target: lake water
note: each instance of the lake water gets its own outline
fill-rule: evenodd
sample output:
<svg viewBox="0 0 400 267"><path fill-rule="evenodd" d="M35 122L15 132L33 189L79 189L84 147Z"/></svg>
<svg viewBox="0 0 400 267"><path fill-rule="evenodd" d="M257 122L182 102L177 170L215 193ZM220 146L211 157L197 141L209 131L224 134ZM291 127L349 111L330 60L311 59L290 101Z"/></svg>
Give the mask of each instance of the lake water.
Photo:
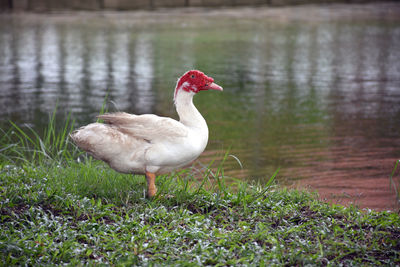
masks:
<svg viewBox="0 0 400 267"><path fill-rule="evenodd" d="M195 97L195 103L208 122L210 131L209 145L199 161L205 164L214 158L220 158L230 148L230 155L225 164L226 175L243 179L266 181L279 167L278 180L281 184L318 191L322 199L341 204L353 203L362 207L377 209L396 209L396 196L389 183L389 176L400 153L400 4L381 4L284 7L280 8L204 9L179 9L114 13L12 14L0 14L0 124L4 126L9 119L21 124L26 123L37 129L43 128L57 103L60 122L70 111L78 126L93 121L101 108L106 96L108 111L120 110L138 114L150 113L177 118L172 99L174 86L178 77L188 69L199 69L211 76L224 88L224 92L202 92ZM240 159L243 169L235 158Z"/></svg>

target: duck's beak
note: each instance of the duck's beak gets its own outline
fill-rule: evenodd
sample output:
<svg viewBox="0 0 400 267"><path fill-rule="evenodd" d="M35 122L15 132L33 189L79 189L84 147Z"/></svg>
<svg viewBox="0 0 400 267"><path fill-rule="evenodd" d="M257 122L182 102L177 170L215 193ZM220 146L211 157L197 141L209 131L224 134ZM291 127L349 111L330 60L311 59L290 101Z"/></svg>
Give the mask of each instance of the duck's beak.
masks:
<svg viewBox="0 0 400 267"><path fill-rule="evenodd" d="M213 82L211 83L210 83L202 87L200 90L212 90L223 91L223 88L215 83Z"/></svg>

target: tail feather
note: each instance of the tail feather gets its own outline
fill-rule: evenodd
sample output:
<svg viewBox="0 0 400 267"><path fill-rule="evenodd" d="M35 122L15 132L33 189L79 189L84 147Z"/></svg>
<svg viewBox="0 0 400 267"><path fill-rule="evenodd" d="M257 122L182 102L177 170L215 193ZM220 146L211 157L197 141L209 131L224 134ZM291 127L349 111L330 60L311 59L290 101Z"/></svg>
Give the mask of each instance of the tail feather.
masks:
<svg viewBox="0 0 400 267"><path fill-rule="evenodd" d="M129 136L122 132L117 130L115 126L99 123L93 123L80 128L70 133L70 136L72 140L78 147L87 152L95 158L103 161L110 165L110 167L120 172L127 173L143 173L145 164L145 159L144 155L149 145L146 141Z"/></svg>
<svg viewBox="0 0 400 267"><path fill-rule="evenodd" d="M108 113L97 116L97 118L104 121L105 123L113 125L111 124L113 124L117 125L127 123L127 121L137 116L123 112L117 112L115 113Z"/></svg>

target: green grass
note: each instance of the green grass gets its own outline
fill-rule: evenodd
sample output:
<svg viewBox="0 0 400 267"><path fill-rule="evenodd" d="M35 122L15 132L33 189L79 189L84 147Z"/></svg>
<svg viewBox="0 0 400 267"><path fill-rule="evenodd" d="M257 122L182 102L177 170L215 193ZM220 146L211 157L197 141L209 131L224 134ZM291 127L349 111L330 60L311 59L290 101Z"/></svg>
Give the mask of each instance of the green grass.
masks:
<svg viewBox="0 0 400 267"><path fill-rule="evenodd" d="M59 133L50 129L43 138L30 129L22 129L15 125L0 139L2 146L0 165L0 265L56 265L67 264L72 266L87 265L181 265L186 266L209 265L251 265L255 266L272 265L400 265L400 219L397 213L362 211L354 207L346 208L319 202L314 195L301 191L278 189L273 183L273 177L266 185L252 184L238 181L227 185L222 166L209 166L202 179L197 180L189 170L159 177L156 182L160 192L160 196L152 200L144 199L145 179L139 176L122 175L113 171L104 164L86 157L71 145L66 134L72 127L70 121ZM173 197L161 197L169 194Z"/></svg>

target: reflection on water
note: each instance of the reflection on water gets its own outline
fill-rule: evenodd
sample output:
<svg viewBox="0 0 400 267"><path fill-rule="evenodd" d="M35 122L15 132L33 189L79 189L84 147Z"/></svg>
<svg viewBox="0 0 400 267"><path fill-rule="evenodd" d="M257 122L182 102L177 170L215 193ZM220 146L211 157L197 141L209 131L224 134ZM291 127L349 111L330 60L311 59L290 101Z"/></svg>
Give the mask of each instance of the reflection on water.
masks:
<svg viewBox="0 0 400 267"><path fill-rule="evenodd" d="M47 121L47 114L53 110L57 102L61 115L71 111L78 125L93 121L107 95L108 110L122 110L138 114L147 113L176 117L173 107L172 97L176 79L186 70L196 68L203 70L225 88L222 94L210 92L196 95L195 103L207 120L210 128L210 143L201 160L205 162L231 148L231 153L241 160L243 170L232 156L226 163L226 174L245 179L266 180L279 166L281 182L294 186L307 187L318 190L322 197L337 203L353 203L366 207L380 209L395 208L395 194L390 190L388 177L396 160L400 158L400 21L395 17L383 19L355 16L314 20L306 17L300 21L276 20L274 16L253 16L244 14L244 19L237 19L238 9L225 13L182 15L172 20L158 18L159 13L108 14L52 15L0 15L0 114L4 121L9 119L41 128ZM309 12L310 9L274 9L282 19L287 12ZM319 18L330 10L326 8L315 8ZM376 6L373 10L381 14L383 10Z"/></svg>
<svg viewBox="0 0 400 267"><path fill-rule="evenodd" d="M153 64L152 62L153 58L152 43L150 40L148 35L139 36L135 49L134 57L136 60L134 70L134 88L136 88L136 96L132 99L136 109L140 113L151 113L154 102L154 96L152 91L153 71Z"/></svg>

